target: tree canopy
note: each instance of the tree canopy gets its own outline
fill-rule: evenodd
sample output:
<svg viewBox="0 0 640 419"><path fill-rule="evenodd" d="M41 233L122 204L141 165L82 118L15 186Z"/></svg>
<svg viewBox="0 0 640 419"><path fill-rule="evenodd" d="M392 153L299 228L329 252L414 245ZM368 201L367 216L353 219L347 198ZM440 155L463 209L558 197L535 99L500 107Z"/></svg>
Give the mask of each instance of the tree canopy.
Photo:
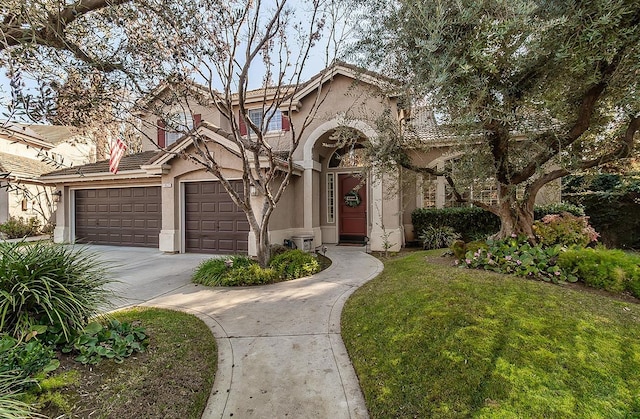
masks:
<svg viewBox="0 0 640 419"><path fill-rule="evenodd" d="M631 156L640 130L640 7L639 1L505 0L399 1L357 1L365 12L357 49L364 62L378 67L379 71L400 80L408 107L424 106L437 113L440 129L454 134L458 149L464 152L459 161L475 168L447 174L460 200L464 200L460 187L464 177L496 179L501 203L492 206L474 202L501 216L503 226L500 234L523 233L531 235L532 210L536 194L542 186L571 172L588 169ZM418 168L411 159L408 150L426 149L434 145L411 135L409 129L387 123L386 145L378 149L380 159L390 158L409 168L435 173L435 168ZM519 200L516 189L524 193Z"/></svg>

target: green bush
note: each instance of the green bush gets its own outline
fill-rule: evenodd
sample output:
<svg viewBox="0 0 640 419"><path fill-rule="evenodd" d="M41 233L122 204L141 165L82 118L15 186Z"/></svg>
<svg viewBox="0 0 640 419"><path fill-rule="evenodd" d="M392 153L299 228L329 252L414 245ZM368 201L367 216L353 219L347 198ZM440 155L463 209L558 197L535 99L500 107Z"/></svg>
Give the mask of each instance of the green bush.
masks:
<svg viewBox="0 0 640 419"><path fill-rule="evenodd" d="M241 266L230 269L227 275L223 277L220 285L225 286L239 286L262 285L278 282L278 276L274 270L270 268L261 268L257 263L253 263L247 266Z"/></svg>
<svg viewBox="0 0 640 419"><path fill-rule="evenodd" d="M104 263L100 262L95 255L81 248L76 248L45 242L39 242L34 244L14 243L0 243L0 331L18 338L32 330L35 325L59 326L65 338L69 339L73 331L81 329L87 324L88 319L107 306L112 293L104 288L111 281L107 275Z"/></svg>
<svg viewBox="0 0 640 419"><path fill-rule="evenodd" d="M586 284L593 287L615 292L628 291L640 299L640 257L629 254L619 250L609 250L602 248L594 249L571 249L561 254L558 260L558 265L564 270L573 274Z"/></svg>
<svg viewBox="0 0 640 419"><path fill-rule="evenodd" d="M455 208L445 208L441 209L427 208L418 208L412 212L412 222L414 231L418 234L426 230L431 226L436 228L440 227L449 226L455 231L461 234L463 239L467 241L476 239L480 237L486 237L497 232L500 227L500 220L496 215L477 207L459 207Z"/></svg>
<svg viewBox="0 0 640 419"><path fill-rule="evenodd" d="M6 334L0 335L0 375L13 374L23 379L32 378L37 375L55 370L60 364L56 358L53 349L45 345L36 339L31 339L27 342L18 340Z"/></svg>
<svg viewBox="0 0 640 419"><path fill-rule="evenodd" d="M285 280L288 279L296 279L304 276L308 276L320 271L320 265L315 256L298 249L294 250L291 250L276 256L270 261L269 265L275 272L278 277Z"/></svg>
<svg viewBox="0 0 640 419"><path fill-rule="evenodd" d="M454 241L460 239L461 235L455 231L452 227L448 226L435 227L430 225L419 234L419 239L422 241L423 249L438 249L451 246Z"/></svg>
<svg viewBox="0 0 640 419"><path fill-rule="evenodd" d="M575 276L564 271L556 265L558 257L562 250L562 246L558 245L544 248L540 245L533 246L523 237L513 237L502 240L488 240L486 248L480 246L474 251L468 250L462 263L463 267L484 269L502 273L533 278L556 283L567 281L572 282L578 281Z"/></svg>
<svg viewBox="0 0 640 419"><path fill-rule="evenodd" d="M233 268L246 267L254 263L248 256L237 255L223 258L214 258L203 261L196 269L192 279L194 283L210 286L221 286L226 281L225 278Z"/></svg>
<svg viewBox="0 0 640 419"><path fill-rule="evenodd" d="M541 220L534 222L533 230L540 244L544 247L559 245L570 247L572 246L585 247L589 244L596 241L599 235L589 224L588 217L578 217L566 212L561 214L551 214L544 216Z"/></svg>
<svg viewBox="0 0 640 419"><path fill-rule="evenodd" d="M12 217L4 223L0 224L0 232L5 234L10 239L14 239L40 235L41 223L37 218L33 217L26 220L22 217Z"/></svg>
<svg viewBox="0 0 640 419"><path fill-rule="evenodd" d="M586 215L583 207L567 202L562 202L560 203L554 203L545 205L535 206L534 209L534 220L540 220L546 216L552 214L557 214L568 213L578 217Z"/></svg>

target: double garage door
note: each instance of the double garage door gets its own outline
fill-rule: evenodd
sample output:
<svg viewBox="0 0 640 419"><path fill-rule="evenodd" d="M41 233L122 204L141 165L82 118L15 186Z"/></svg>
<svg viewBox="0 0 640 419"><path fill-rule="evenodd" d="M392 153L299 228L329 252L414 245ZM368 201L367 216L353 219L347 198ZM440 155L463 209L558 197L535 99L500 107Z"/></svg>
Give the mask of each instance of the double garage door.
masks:
<svg viewBox="0 0 640 419"><path fill-rule="evenodd" d="M87 243L158 248L162 216L161 192L159 187L131 187L129 188L85 189L75 191L75 229L76 241ZM237 253L247 253L249 225L243 211L237 207L219 182L185 182L185 248L187 252L228 254ZM242 192L242 183L239 181L232 183L238 192Z"/></svg>

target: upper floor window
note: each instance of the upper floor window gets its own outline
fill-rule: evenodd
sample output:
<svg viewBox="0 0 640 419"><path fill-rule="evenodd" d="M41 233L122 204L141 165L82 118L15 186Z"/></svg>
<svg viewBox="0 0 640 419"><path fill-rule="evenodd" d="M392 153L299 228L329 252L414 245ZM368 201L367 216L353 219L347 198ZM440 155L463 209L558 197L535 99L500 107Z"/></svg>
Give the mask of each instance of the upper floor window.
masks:
<svg viewBox="0 0 640 419"><path fill-rule="evenodd" d="M264 116L262 109L252 109L248 111L248 115L251 122L257 126L262 128L265 133L282 130L282 114L280 110L271 110ZM263 121L263 114L265 119Z"/></svg>
<svg viewBox="0 0 640 419"><path fill-rule="evenodd" d="M248 109L248 117L253 124L261 129L264 134L283 131L289 131L290 127L289 120L287 116L283 114L281 110L275 109L270 110L265 113L263 108ZM239 117L239 126L241 135L245 135L253 133L253 131L249 132L250 131L244 123L243 118Z"/></svg>
<svg viewBox="0 0 640 419"><path fill-rule="evenodd" d="M159 119L157 124L158 128L158 145L161 147L168 147L184 136L196 126L200 123L201 118L201 114L179 113L175 113L165 120Z"/></svg>

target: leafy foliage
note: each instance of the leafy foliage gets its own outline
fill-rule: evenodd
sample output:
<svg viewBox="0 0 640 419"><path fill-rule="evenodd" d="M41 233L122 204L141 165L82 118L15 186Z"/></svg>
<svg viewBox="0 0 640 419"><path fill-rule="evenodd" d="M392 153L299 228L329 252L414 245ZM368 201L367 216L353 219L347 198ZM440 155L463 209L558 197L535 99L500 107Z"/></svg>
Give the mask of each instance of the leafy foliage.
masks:
<svg viewBox="0 0 640 419"><path fill-rule="evenodd" d="M525 1L463 0L452 2L421 0L353 0L362 7L360 41L353 50L366 64L377 67L386 75L400 81L405 96L401 98L405 108L419 114L410 124L400 124L383 114L379 125L388 126L395 134L379 136L380 144L376 144L375 158L399 163L407 169L427 174L445 176L457 200L483 206L501 218L500 238L515 234L531 236L532 212L536 198L542 187L571 173L587 170L637 155L637 134L640 129L640 82L636 76L640 68L640 18L636 12L640 6L639 0L612 2L604 0L577 3L573 1ZM476 179L493 179L497 187L497 202L489 205L465 194ZM432 156L420 161L415 156L419 150L429 157L435 145L445 143L449 154L458 154L457 169L447 167L434 169ZM424 139L424 132L435 133Z"/></svg>
<svg viewBox="0 0 640 419"><path fill-rule="evenodd" d="M269 265L275 272L278 277L282 279L296 279L304 276L308 276L320 271L320 265L316 257L311 254L298 249L294 250L291 250L276 256L270 261Z"/></svg>
<svg viewBox="0 0 640 419"><path fill-rule="evenodd" d="M22 401L19 390L27 387L33 383L32 380L21 378L20 375L10 372L0 372L0 417L7 419L25 419L37 417L43 417L32 412L32 408L29 404Z"/></svg>
<svg viewBox="0 0 640 419"><path fill-rule="evenodd" d="M452 227L447 226L435 227L430 225L420 233L419 238L422 241L423 249L438 249L451 246L453 242L461 238L461 235L455 231Z"/></svg>
<svg viewBox="0 0 640 419"><path fill-rule="evenodd" d="M559 256L558 265L564 270L576 276L586 284L592 287L614 292L628 291L636 297L640 298L640 257L626 253L620 250L609 250L602 248L594 249L570 249Z"/></svg>
<svg viewBox="0 0 640 419"><path fill-rule="evenodd" d="M135 352L143 352L148 344L148 337L144 328L134 326L129 323L122 323L115 319L109 319L105 326L97 322L92 322L85 327L72 342L62 348L62 353L68 353L73 351L79 353L75 360L84 364L97 364L103 359L111 359L120 364L126 358L130 356Z"/></svg>
<svg viewBox="0 0 640 419"><path fill-rule="evenodd" d="M568 213L561 214L552 214L544 216L541 220L534 223L533 229L540 244L547 247L555 245L559 245L568 247L573 246L584 247L593 242L597 241L599 234L589 224L588 217L577 217Z"/></svg>
<svg viewBox="0 0 640 419"><path fill-rule="evenodd" d="M41 221L35 217L32 217L26 220L22 217L15 217L11 216L8 220L0 225L0 233L4 233L8 239L12 239L35 236L41 233Z"/></svg>
<svg viewBox="0 0 640 419"><path fill-rule="evenodd" d="M315 256L296 249L297 250L288 250L273 257L268 267L262 268L254 261L245 256L234 256L226 258L215 258L204 261L199 265L194 274L192 282L210 286L230 286L261 285L293 279L312 274L320 270L320 264Z"/></svg>
<svg viewBox="0 0 640 419"><path fill-rule="evenodd" d="M59 367L59 362L55 357L55 353L51 347L45 345L36 339L31 339L27 342L18 340L6 334L0 335L0 375L13 374L23 379L33 378L37 375L49 373Z"/></svg>
<svg viewBox="0 0 640 419"><path fill-rule="evenodd" d="M500 226L500 221L497 216L487 211L477 207L460 207L456 208L444 208L440 209L428 208L420 208L413 211L411 215L414 231L419 234L431 227L437 228L447 226L451 227L455 231L461 234L463 239L468 240L472 240L482 236L486 237L498 231Z"/></svg>
<svg viewBox="0 0 640 419"><path fill-rule="evenodd" d="M532 245L522 236L499 240L487 240L487 248L479 248L473 252L468 250L461 266L472 268L479 268L497 272L533 278L556 283L565 281L576 282L578 277L568 274L557 266L557 260L562 250L562 246L558 245L546 247L539 245Z"/></svg>
<svg viewBox="0 0 640 419"><path fill-rule="evenodd" d="M85 326L89 318L108 305L108 299L111 294L103 287L110 282L104 264L98 260L96 255L90 253L84 249L49 243L39 242L31 245L23 245L19 243L0 243L0 321L0 331L8 333L17 338L33 329L34 325L59 326L65 339L69 339L73 332Z"/></svg>
<svg viewBox="0 0 640 419"><path fill-rule="evenodd" d="M585 214L584 208L569 202L558 202L560 203L555 203L543 205L539 205L534 207L534 219L539 220L550 214L557 214L568 213L574 216L579 217L584 216Z"/></svg>

